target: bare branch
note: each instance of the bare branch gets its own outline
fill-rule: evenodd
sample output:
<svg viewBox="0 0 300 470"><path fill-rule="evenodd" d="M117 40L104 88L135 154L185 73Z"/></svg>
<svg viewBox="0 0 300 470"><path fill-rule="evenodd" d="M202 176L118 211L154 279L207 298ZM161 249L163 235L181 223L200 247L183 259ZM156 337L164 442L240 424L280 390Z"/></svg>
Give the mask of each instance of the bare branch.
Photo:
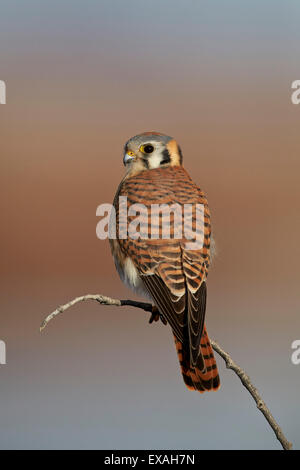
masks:
<svg viewBox="0 0 300 470"><path fill-rule="evenodd" d="M40 327L40 332L44 329L51 320L59 314L62 313L71 307L80 302L88 300L94 300L104 305L110 305L119 306L121 305L121 301L117 299L114 299L100 295L96 295L89 294L82 296L81 296L74 299L65 304L60 306L54 311L49 315L47 316L43 322Z"/></svg>
<svg viewBox="0 0 300 470"><path fill-rule="evenodd" d="M80 302L88 300L93 300L103 305L120 306L130 306L145 310L146 311L153 312L153 308L152 304L148 303L139 302L131 300L123 300L115 299L98 294L92 295L94 294L86 294L88 295L81 296L74 299L65 304L58 307L58 308L45 318L40 327L40 332L46 327L51 320L59 314L67 310L71 307Z"/></svg>
<svg viewBox="0 0 300 470"><path fill-rule="evenodd" d="M255 386L251 382L249 377L242 368L235 363L227 352L226 352L214 341L210 339L211 344L215 352L217 352L224 360L227 368L233 370L240 379L243 385L249 392L255 401L258 409L262 412L281 444L284 450L292 450L292 444L287 440L282 431L264 402ZM103 305L122 306L131 306L137 308L139 308L152 313L155 311L155 307L151 303L147 303L129 300L121 300L112 298L97 294L96 295L88 294L76 298L65 304L60 306L53 312L47 316L41 325L40 330L41 331L46 327L51 320L59 314L64 312L77 303L88 300L93 300Z"/></svg>
<svg viewBox="0 0 300 470"><path fill-rule="evenodd" d="M236 364L231 358L229 354L224 351L219 345L219 344L212 340L210 340L211 344L213 348L224 360L227 368L233 370L237 374L245 388L249 391L256 403L258 409L262 412L281 444L284 450L292 450L292 445L285 437L281 429L277 423L269 410L259 394L258 390L256 388L251 382L250 378L241 367Z"/></svg>

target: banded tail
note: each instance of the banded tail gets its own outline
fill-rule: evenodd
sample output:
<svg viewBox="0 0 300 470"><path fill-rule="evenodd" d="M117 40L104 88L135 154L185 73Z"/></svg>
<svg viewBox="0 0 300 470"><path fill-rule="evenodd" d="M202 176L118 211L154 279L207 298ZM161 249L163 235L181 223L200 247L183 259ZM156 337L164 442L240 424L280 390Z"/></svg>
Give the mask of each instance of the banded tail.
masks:
<svg viewBox="0 0 300 470"><path fill-rule="evenodd" d="M183 379L187 387L191 390L197 390L201 393L212 390L215 391L219 389L220 385L220 381L216 362L211 344L205 326L204 327L200 344L201 352L196 367L192 366L189 355L189 348L184 348L182 343L174 336ZM203 360L205 367L202 371L198 365L203 365Z"/></svg>

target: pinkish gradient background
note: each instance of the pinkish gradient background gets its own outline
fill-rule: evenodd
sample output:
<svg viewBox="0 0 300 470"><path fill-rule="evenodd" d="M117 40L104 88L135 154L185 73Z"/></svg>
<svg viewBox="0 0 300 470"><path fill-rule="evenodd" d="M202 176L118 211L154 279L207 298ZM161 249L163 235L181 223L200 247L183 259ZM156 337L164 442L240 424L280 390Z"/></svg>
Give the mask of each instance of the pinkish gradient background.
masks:
<svg viewBox="0 0 300 470"><path fill-rule="evenodd" d="M0 338L7 343L7 366L0 366L0 448L73 448L266 449L281 448L239 380L218 360L222 384L220 392L202 395L189 392L183 385L170 329L160 325L148 326L148 316L139 310L81 304L53 322L41 336L38 331L42 319L58 305L82 293L101 293L122 298L135 298L120 282L112 262L108 242L96 239L96 206L111 201L123 173L122 146L130 136L146 130L157 130L176 137L183 150L185 166L199 185L207 192L211 209L218 254L210 273L207 318L208 332L246 369L290 440L300 449L300 366L291 365L291 342L300 338L299 291L300 187L299 132L300 106L291 105L291 82L300 78L299 57L299 4L294 1L211 2L177 1L56 1L48 2L8 0L0 3L0 78L7 83L7 105L0 105L1 205L1 287Z"/></svg>

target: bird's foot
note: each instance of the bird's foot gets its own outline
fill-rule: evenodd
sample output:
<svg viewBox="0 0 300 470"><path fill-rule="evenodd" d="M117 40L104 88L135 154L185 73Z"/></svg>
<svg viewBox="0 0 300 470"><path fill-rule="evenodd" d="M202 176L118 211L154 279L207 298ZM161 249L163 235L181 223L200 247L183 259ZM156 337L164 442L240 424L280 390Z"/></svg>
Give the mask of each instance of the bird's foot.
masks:
<svg viewBox="0 0 300 470"><path fill-rule="evenodd" d="M160 319L164 325L167 325L167 321L165 319L160 313L156 306L153 306L152 308L152 312L151 316L149 320L149 324L151 324L155 321L156 323Z"/></svg>

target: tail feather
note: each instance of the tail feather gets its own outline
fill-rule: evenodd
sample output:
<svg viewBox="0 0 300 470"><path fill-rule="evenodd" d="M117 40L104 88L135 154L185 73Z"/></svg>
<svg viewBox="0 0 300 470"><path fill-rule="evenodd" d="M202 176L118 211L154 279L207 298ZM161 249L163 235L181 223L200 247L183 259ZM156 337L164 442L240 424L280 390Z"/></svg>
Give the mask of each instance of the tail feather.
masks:
<svg viewBox="0 0 300 470"><path fill-rule="evenodd" d="M216 362L213 351L205 326L204 327L200 345L201 350L197 364L193 366L190 359L189 352L189 348L184 346L174 335L175 343L182 373L183 379L187 387L191 390L197 390L201 393L213 390L215 391L219 389L220 385L220 381ZM204 368L202 367L204 362Z"/></svg>

